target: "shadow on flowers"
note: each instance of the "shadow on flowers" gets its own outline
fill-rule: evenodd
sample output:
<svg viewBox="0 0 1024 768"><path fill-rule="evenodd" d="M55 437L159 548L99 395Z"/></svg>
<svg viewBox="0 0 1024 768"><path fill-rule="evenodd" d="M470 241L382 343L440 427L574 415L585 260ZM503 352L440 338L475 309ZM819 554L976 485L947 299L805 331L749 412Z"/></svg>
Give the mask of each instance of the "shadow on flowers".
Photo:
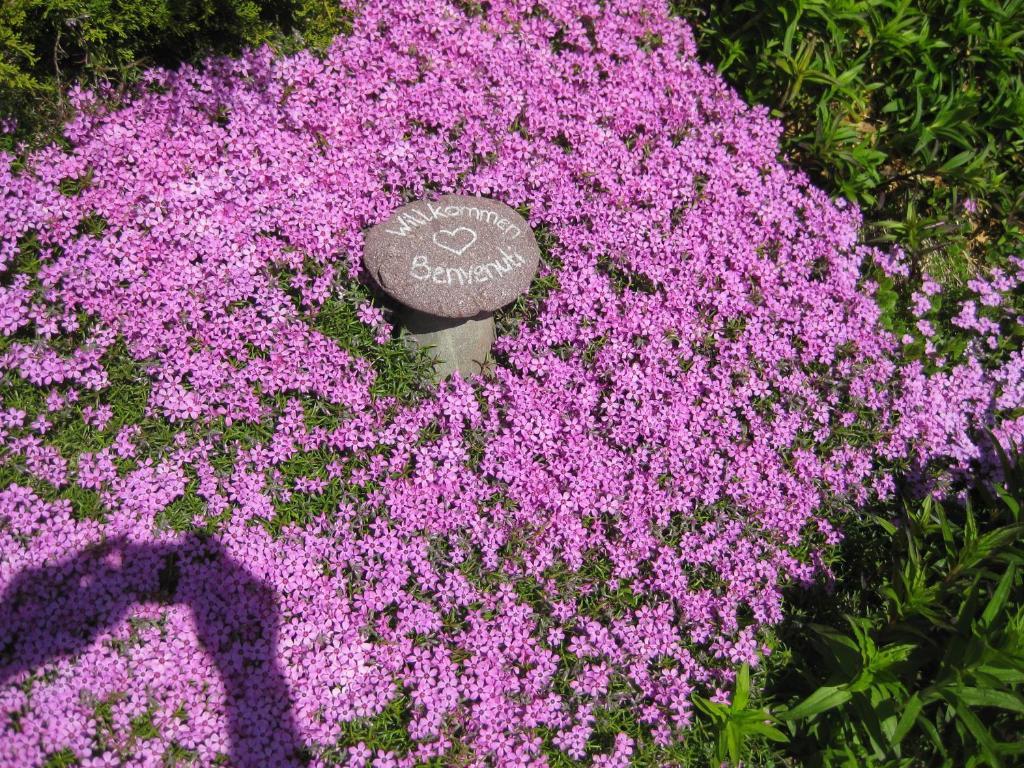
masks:
<svg viewBox="0 0 1024 768"><path fill-rule="evenodd" d="M227 555L218 541L193 535L173 542L133 543L121 538L110 539L58 564L26 569L16 576L0 599L0 687L55 660L71 657L87 649L101 634L118 629L133 606L143 603L189 605L199 642L217 669L225 691L225 709L232 766L303 765L303 745L293 718L287 683L277 663L278 607L274 591Z"/></svg>

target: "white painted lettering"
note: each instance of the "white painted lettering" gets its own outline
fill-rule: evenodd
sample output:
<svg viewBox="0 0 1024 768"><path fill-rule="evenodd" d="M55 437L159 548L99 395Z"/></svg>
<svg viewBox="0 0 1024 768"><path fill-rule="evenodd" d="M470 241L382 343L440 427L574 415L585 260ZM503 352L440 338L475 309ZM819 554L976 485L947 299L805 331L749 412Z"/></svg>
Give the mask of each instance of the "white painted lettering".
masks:
<svg viewBox="0 0 1024 768"><path fill-rule="evenodd" d="M413 256L410 272L411 276L418 280L428 280L431 276L431 269L426 256L421 255Z"/></svg>
<svg viewBox="0 0 1024 768"><path fill-rule="evenodd" d="M448 267L432 265L426 255L417 255L412 257L409 275L417 280L451 285L456 283L460 286L469 286L499 279L516 268L524 266L526 262L522 254L515 251L507 250L499 246L500 258L487 263Z"/></svg>
<svg viewBox="0 0 1024 768"><path fill-rule="evenodd" d="M384 230L390 234L406 237L411 231L411 227L405 222L405 213L398 217L398 224L400 228L398 231L388 229Z"/></svg>

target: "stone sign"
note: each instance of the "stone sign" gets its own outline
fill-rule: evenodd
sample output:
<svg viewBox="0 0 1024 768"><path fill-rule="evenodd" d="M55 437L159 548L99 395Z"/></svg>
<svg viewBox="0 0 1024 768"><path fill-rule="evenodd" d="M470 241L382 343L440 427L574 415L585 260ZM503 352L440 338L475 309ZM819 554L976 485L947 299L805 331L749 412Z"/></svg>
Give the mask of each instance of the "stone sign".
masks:
<svg viewBox="0 0 1024 768"><path fill-rule="evenodd" d="M373 278L384 291L404 305L432 316L447 318L469 318L488 314L513 301L528 289L539 264L539 250L533 233L526 221L512 208L495 200L459 195L445 195L436 201L422 200L400 207L389 218L370 229L365 240L364 264Z"/></svg>

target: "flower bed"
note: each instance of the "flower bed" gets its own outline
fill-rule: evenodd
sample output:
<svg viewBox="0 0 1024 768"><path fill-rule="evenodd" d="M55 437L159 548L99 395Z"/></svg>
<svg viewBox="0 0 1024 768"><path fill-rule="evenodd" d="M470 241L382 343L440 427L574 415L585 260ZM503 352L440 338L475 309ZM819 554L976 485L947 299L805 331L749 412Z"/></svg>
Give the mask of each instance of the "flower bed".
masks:
<svg viewBox="0 0 1024 768"><path fill-rule="evenodd" d="M1020 441L1022 356L999 347L999 323L1020 323L1002 300L1021 280L1003 271L972 287L981 300L955 318L979 340L955 357L933 346L908 365L905 348L923 344L939 307L926 283L915 310L925 325L905 340L888 330L881 294L908 269L898 259L858 245L859 212L832 201L776 158L780 126L739 98L695 58L690 30L655 2L462 4L388 1L360 4L351 35L338 39L323 60L304 54L276 60L266 50L176 73L151 71L137 99L114 109L98 94L76 93L79 114L64 130L70 146L2 159L3 370L8 387L2 414L7 488L0 493L0 728L0 764L36 765L55 755L87 765L147 765L227 754L236 765L287 765L307 750L318 764L411 765L424 760L542 765L558 756L623 766L638 749L659 762L685 748L694 692L726 698L739 664L758 664L782 615L782 587L820 574L839 535L833 524L841 510L894 492L888 466L906 463L921 483L951 483L986 452L970 430L988 424L1004 442ZM403 355L378 311L355 300L362 232L408 198L448 191L492 196L522 210L547 247L537 292L506 315L494 379L450 382L420 397L387 395L393 376L374 347ZM352 338L330 333L332 312L366 323Z"/></svg>

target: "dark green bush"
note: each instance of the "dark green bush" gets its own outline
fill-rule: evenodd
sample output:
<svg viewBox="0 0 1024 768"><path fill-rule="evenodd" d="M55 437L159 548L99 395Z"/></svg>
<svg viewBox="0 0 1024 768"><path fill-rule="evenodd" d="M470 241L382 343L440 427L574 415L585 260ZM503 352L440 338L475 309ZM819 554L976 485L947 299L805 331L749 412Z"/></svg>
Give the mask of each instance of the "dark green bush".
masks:
<svg viewBox="0 0 1024 768"><path fill-rule="evenodd" d="M1018 765L1024 760L1024 571L1024 457L1002 455L1007 479L994 493L979 494L963 507L943 506L931 500L906 504L895 517L866 517L848 526L844 563L831 593L820 591L796 595L782 638L790 649L790 664L771 686L775 701L785 705L773 714L790 725L791 740L784 752L799 765L841 766Z"/></svg>
<svg viewBox="0 0 1024 768"><path fill-rule="evenodd" d="M876 243L898 242L914 256L949 280L964 276L980 262L996 261L1022 243L1021 214L1024 203L1024 0L787 0L778 3L759 0L673 0L674 10L694 23L701 51L749 101L768 105L785 124L784 151L822 187L860 203L865 211L867 239Z"/></svg>
<svg viewBox="0 0 1024 768"><path fill-rule="evenodd" d="M91 84L104 79L119 85L129 84L146 65L174 66L183 61L194 61L214 53L237 53L241 48L268 43L288 50L306 46L322 49L347 21L338 3L333 0L4 0L0 7L0 115L17 118L21 136L53 128L63 116L61 94L74 81Z"/></svg>

